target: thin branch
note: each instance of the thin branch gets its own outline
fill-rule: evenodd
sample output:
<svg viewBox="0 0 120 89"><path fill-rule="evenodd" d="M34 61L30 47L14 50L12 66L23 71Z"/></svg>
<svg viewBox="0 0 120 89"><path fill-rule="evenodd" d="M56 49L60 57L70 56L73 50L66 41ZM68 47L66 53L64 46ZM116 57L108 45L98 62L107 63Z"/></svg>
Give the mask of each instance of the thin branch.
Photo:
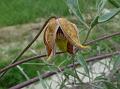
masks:
<svg viewBox="0 0 120 89"><path fill-rule="evenodd" d="M30 61L34 59L43 58L41 57L46 57L48 55L37 55L39 56L35 56L21 60L12 64L5 67L1 69L0 68L0 73L1 73L10 69L16 66L26 62ZM60 54L65 52L58 52L55 54Z"/></svg>
<svg viewBox="0 0 120 89"><path fill-rule="evenodd" d="M104 40L108 38L112 38L111 37L120 35L120 32L115 32L115 33L108 35L103 36L92 41L86 42L85 45L89 45L90 43L90 45L94 44L99 41Z"/></svg>
<svg viewBox="0 0 120 89"><path fill-rule="evenodd" d="M0 68L0 73L1 73L14 67L17 65L30 61L34 59L43 58L41 57L46 57L46 55L37 55L39 56L35 56L25 59L19 61L14 63L14 64L9 65L1 69ZM120 32L115 32L117 33L112 33L114 34L104 36L92 41L86 42L85 46L86 45L90 45L94 44L99 41L104 40L111 37L115 36L120 35ZM65 52L58 52L55 54L60 54Z"/></svg>
<svg viewBox="0 0 120 89"><path fill-rule="evenodd" d="M94 57L93 57L86 59L86 62L91 62L101 60L106 58L107 60L108 57L112 57L114 55L119 55L120 53L120 51L116 51L116 52L111 53L98 56ZM17 85L10 88L8 89L20 89L34 83L38 81L39 81L39 77L35 77L27 81ZM56 73L64 71L64 70L66 67L64 68L61 68L57 70L56 71L58 72L53 71L55 72L47 72L41 75L43 79L50 77L56 74ZM76 67L80 64L77 62L75 62L73 66L73 64L69 64L67 67L70 68L74 66Z"/></svg>
<svg viewBox="0 0 120 89"><path fill-rule="evenodd" d="M84 42L82 43L86 45L88 44L92 44L99 41L109 38L113 36L115 36L120 35L120 32L116 32L110 35L106 35L97 39L96 39L92 41L90 41L86 43L87 40L91 30L89 30L86 38Z"/></svg>

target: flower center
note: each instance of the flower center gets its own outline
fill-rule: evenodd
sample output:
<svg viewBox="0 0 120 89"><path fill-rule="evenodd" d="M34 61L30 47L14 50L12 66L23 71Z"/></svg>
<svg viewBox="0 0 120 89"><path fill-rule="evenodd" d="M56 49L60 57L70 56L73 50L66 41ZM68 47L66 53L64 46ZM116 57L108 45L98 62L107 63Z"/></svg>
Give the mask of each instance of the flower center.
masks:
<svg viewBox="0 0 120 89"><path fill-rule="evenodd" d="M59 27L57 31L56 39L59 40L66 40L66 38L60 27Z"/></svg>

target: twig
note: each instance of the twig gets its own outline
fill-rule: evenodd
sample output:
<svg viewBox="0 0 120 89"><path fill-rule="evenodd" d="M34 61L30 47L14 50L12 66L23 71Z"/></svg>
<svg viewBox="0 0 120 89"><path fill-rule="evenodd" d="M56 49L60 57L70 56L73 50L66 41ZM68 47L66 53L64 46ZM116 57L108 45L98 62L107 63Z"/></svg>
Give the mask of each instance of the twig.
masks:
<svg viewBox="0 0 120 89"><path fill-rule="evenodd" d="M20 64L30 61L34 59L43 58L41 57L46 57L46 55L37 55L39 56L35 56L25 59L19 61L7 66L2 69L0 69L0 73L1 73L10 69ZM58 52L55 54L60 54L65 52Z"/></svg>
<svg viewBox="0 0 120 89"><path fill-rule="evenodd" d="M43 56L39 55L37 56L32 57L22 60L21 60L12 64L7 66L2 69L0 69L0 73L1 73L10 69L11 68L15 67L17 65L30 61L34 59L36 59L41 58L47 56L45 55L41 55Z"/></svg>
<svg viewBox="0 0 120 89"><path fill-rule="evenodd" d="M120 53L120 51L116 51L116 52L111 53L98 56L94 57L93 57L86 59L86 62L91 62L101 60L104 58L105 59L106 58L107 60L108 57L112 57L114 55L119 55ZM10 88L8 89L19 89L29 85L40 80L39 79L38 77L35 77L27 81L17 85ZM64 71L65 68L61 68L57 70L57 72L47 72L41 75L43 79L47 78L54 75L58 72L61 72ZM66 67L70 68L74 66L76 67L80 64L77 62L75 62L73 66L73 64L70 64Z"/></svg>
<svg viewBox="0 0 120 89"><path fill-rule="evenodd" d="M36 59L41 58L47 56L45 55L37 55L39 56L35 56L25 59L19 61L14 63L14 64L9 65L1 69L0 68L0 73L4 72L5 71L10 69L11 68L15 67L17 65L30 61L34 59ZM111 37L115 36L120 35L120 32L115 32L117 33L114 33L110 35L104 36L92 41L86 42L85 46L86 45L90 45L94 44L99 41L104 40ZM55 54L60 54L65 52L58 52Z"/></svg>
<svg viewBox="0 0 120 89"><path fill-rule="evenodd" d="M90 43L90 45L94 44L99 41L109 38L111 38L111 37L120 35L120 32L115 32L115 33L108 35L103 36L92 41L86 42L85 45L89 45Z"/></svg>

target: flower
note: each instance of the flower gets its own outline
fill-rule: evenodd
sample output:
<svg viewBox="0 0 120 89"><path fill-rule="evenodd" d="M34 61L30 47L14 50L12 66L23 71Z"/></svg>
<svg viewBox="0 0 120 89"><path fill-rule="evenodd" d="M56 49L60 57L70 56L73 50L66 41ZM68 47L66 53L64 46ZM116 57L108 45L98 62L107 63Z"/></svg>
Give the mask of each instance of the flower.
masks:
<svg viewBox="0 0 120 89"><path fill-rule="evenodd" d="M47 26L44 33L44 42L46 46L47 51L49 58L48 56L48 61L55 53L55 46L57 45L59 49L65 52L67 52L71 54L74 54L75 52L75 50L76 48L81 49L87 48L89 46L85 46L81 45L78 37L78 29L76 25L64 18L52 18L48 21Z"/></svg>

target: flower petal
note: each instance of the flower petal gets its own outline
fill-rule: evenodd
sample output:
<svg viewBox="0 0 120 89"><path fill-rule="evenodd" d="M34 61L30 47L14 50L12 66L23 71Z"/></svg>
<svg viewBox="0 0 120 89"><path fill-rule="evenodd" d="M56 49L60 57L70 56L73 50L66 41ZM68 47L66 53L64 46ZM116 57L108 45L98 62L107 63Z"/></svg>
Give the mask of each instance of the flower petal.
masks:
<svg viewBox="0 0 120 89"><path fill-rule="evenodd" d="M45 43L48 54L48 56L51 56L55 54L55 45L56 33L59 26L58 25L55 18L54 18L50 19L50 21L48 23L48 25L46 29L45 28L44 37L44 43Z"/></svg>
<svg viewBox="0 0 120 89"><path fill-rule="evenodd" d="M64 34L71 44L75 46L80 49L86 48L89 46L84 46L80 44L80 41L79 41L77 32L78 30L77 26L64 18L59 18L58 21L61 28Z"/></svg>
<svg viewBox="0 0 120 89"><path fill-rule="evenodd" d="M74 53L74 49L72 43L71 45L69 41L68 40L67 47L67 52L70 52L68 53L73 54Z"/></svg>

